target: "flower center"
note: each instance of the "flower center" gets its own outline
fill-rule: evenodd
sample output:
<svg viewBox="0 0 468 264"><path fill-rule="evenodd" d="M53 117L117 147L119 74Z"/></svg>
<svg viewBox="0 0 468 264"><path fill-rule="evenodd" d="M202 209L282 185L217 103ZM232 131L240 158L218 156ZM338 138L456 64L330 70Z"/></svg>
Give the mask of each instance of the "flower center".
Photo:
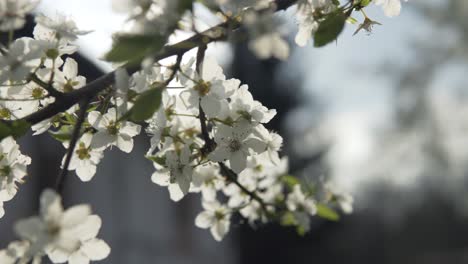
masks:
<svg viewBox="0 0 468 264"><path fill-rule="evenodd" d="M3 119L10 119L11 117L11 111L9 109L5 108L1 108L0 111L0 118Z"/></svg>
<svg viewBox="0 0 468 264"><path fill-rule="evenodd" d="M54 49L48 49L45 53L48 58L52 59L56 59L59 55L59 51L57 49L53 48Z"/></svg>
<svg viewBox="0 0 468 264"><path fill-rule="evenodd" d="M211 84L210 82L206 82L202 80L196 84L193 88L194 89L199 93L199 96L204 96L210 92Z"/></svg>
<svg viewBox="0 0 468 264"><path fill-rule="evenodd" d="M3 166L0 170L0 176L6 177L10 175L12 170L10 166L8 165Z"/></svg>
<svg viewBox="0 0 468 264"><path fill-rule="evenodd" d="M216 210L215 212L215 216L216 220L223 220L225 216L224 212L220 210Z"/></svg>
<svg viewBox="0 0 468 264"><path fill-rule="evenodd" d="M120 127L120 125L113 122L111 122L107 127L107 132L111 135L117 135L119 131Z"/></svg>
<svg viewBox="0 0 468 264"><path fill-rule="evenodd" d="M75 152L80 160L90 159L91 155L89 153L89 149L84 146L86 145L82 142L81 141L79 147Z"/></svg>
<svg viewBox="0 0 468 264"><path fill-rule="evenodd" d="M34 99L39 99L43 97L44 95L44 90L40 87L35 87L32 91L32 93L31 94Z"/></svg>
<svg viewBox="0 0 468 264"><path fill-rule="evenodd" d="M234 139L232 139L229 143L229 147L231 151L231 152L235 152L241 149L242 145L238 140Z"/></svg>

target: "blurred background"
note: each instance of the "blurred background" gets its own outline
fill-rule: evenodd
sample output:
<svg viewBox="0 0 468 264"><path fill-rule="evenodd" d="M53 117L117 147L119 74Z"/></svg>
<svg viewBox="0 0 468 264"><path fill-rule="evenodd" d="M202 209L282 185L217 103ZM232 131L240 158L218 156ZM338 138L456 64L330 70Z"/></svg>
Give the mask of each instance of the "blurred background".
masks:
<svg viewBox="0 0 468 264"><path fill-rule="evenodd" d="M194 218L201 209L198 195L190 195L178 203L171 202L166 189L151 183L152 164L142 157L148 147L147 137L139 137L132 155L125 155L117 150L109 151L99 167L96 177L89 183L82 183L71 172L66 183L65 206L81 203L91 203L94 211L104 219L100 236L112 246L112 254L103 263L271 263L428 263L468 263L468 86L468 0L414 0L404 4L401 16L392 19L384 17L380 8L370 7L366 15L384 25L374 27L372 34L361 32L353 36L356 26L348 24L337 42L320 49L292 45L291 58L285 62L274 60L258 61L244 45L215 45L208 50L224 64L228 75L238 78L249 85L254 96L265 105L279 111L269 128L277 131L285 138L284 153L290 157L292 173L311 179L325 178L333 181L337 188L353 193L356 211L336 222L314 219L309 235L298 237L294 231L274 225L254 227L235 222L228 236L220 243L214 241L208 231L194 227ZM127 17L112 11L110 0L75 0L65 1L43 0L38 11L48 14L62 12L74 18L80 28L95 30L80 40L79 71L91 81L112 68L99 59L111 46L111 34L119 30ZM15 238L12 229L14 221L29 216L37 211L39 193L44 187L52 185L59 170L60 161L65 152L62 145L45 135L38 137L25 137L20 142L23 153L32 157L28 180L13 201L5 203L6 214L0 221L0 249ZM280 14L295 35L293 10ZM28 25L22 34L31 33L32 25Z"/></svg>

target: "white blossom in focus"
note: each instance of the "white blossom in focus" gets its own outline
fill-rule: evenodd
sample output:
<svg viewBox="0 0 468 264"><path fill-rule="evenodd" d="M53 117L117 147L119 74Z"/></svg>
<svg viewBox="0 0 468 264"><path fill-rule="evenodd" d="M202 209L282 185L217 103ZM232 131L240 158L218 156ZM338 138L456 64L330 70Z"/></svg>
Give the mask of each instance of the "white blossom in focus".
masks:
<svg viewBox="0 0 468 264"><path fill-rule="evenodd" d="M96 168L98 164L103 157L103 149L97 149L91 147L91 142L93 137L91 133L86 133L80 137L77 143L69 164L68 170L76 170L76 174L82 181L86 182L92 179L96 172ZM66 154L62 160L62 164L65 162Z"/></svg>
<svg viewBox="0 0 468 264"><path fill-rule="evenodd" d="M75 60L71 58L67 58L64 63L62 71L56 71L54 76L55 80L53 87L57 90L63 92L69 92L73 91L82 87L86 84L86 78L82 76L78 76L78 65Z"/></svg>
<svg viewBox="0 0 468 264"><path fill-rule="evenodd" d="M217 146L215 150L209 154L208 158L213 161L218 162L229 160L231 168L235 173L239 173L246 168L247 162L247 158L250 154L250 149L257 153L263 152L266 148L266 144L259 139L251 136L252 127L247 121L243 120L235 123L232 127L220 124L215 134L215 139Z"/></svg>
<svg viewBox="0 0 468 264"><path fill-rule="evenodd" d="M186 97L187 105L198 110L199 104L208 117L213 117L217 116L222 107L222 104L227 104L226 98L232 95L238 87L241 81L234 79L226 80L222 69L212 57L206 57L201 66L201 76L195 76L195 82L189 85L189 89L183 92L182 95Z"/></svg>
<svg viewBox="0 0 468 264"><path fill-rule="evenodd" d="M104 115L97 111L93 111L88 114L88 121L97 131L93 138L91 145L94 148L108 147L114 145L126 153L130 153L133 148L133 137L139 134L141 129L141 126L128 121L118 121L119 117L115 108L110 108Z"/></svg>
<svg viewBox="0 0 468 264"><path fill-rule="evenodd" d="M31 162L31 158L20 153L19 146L12 137L7 137L0 142L0 202L10 201L17 193L17 183L22 183L24 177L27 173L27 167Z"/></svg>
<svg viewBox="0 0 468 264"><path fill-rule="evenodd" d="M167 151L165 154L165 165L168 167L162 170L157 170L152 176L152 181L157 184L163 186L168 186L169 193L172 200L177 201L181 199L188 193L192 179L193 168L191 164L190 155L191 154L187 145L178 153L173 150Z"/></svg>

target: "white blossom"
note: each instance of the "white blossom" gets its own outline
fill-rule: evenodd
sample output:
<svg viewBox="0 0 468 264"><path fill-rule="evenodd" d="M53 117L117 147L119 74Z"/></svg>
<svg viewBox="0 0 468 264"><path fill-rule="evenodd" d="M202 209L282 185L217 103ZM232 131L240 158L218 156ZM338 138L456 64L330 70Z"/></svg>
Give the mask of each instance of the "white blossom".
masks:
<svg viewBox="0 0 468 264"><path fill-rule="evenodd" d="M276 114L276 110L272 109L268 109L264 106L258 101L254 100L252 94L248 90L248 85L242 85L236 90L235 94L231 97L231 101L229 104L231 116L235 121L239 118L243 118L248 121L254 124L259 123L268 123Z"/></svg>
<svg viewBox="0 0 468 264"><path fill-rule="evenodd" d="M106 147L114 145L126 153L130 153L133 148L133 137L139 134L141 129L141 126L128 121L118 121L119 116L117 115L116 108L110 108L104 115L97 111L93 111L88 114L88 121L97 131L93 138L92 145L93 148L97 148Z"/></svg>
<svg viewBox="0 0 468 264"><path fill-rule="evenodd" d="M258 154L266 150L266 144L257 138L251 136L252 127L246 120L242 120L235 123L232 127L224 125L219 125L215 135L215 139L217 146L215 150L208 155L209 159L216 162L220 162L225 160L229 160L231 168L235 173L239 173L246 168L247 162L247 158L250 154L249 150L251 149Z"/></svg>
<svg viewBox="0 0 468 264"><path fill-rule="evenodd" d="M15 225L15 230L20 237L31 244L21 258L26 261L36 256L47 255L53 263L61 263L66 262L73 263L89 263L90 260L100 260L106 258L110 252L109 246L102 240L96 238L101 226L101 220L99 216L91 214L91 208L87 205L77 205L65 210L63 209L60 196L50 189L46 189L41 195L40 204L40 214L20 221Z"/></svg>
<svg viewBox="0 0 468 264"><path fill-rule="evenodd" d="M77 39L79 35L84 35L89 33L92 31L87 31L79 30L76 25L74 21L64 15L57 13L53 19L43 15L36 16L36 23L53 31L55 38L59 40L61 39L69 41L73 41Z"/></svg>
<svg viewBox="0 0 468 264"><path fill-rule="evenodd" d="M19 151L19 146L12 137L7 137L0 142L0 201L2 202L11 200L15 195L17 191L17 183L22 183L25 175L26 177L27 171L26 170L31 161L30 157L24 155Z"/></svg>
<svg viewBox="0 0 468 264"><path fill-rule="evenodd" d="M226 98L232 95L241 82L235 79L227 80L224 75L222 69L212 57L206 57L201 66L201 76L195 76L195 80L183 94L186 98L188 105L193 108L198 109L199 104L208 117L215 117L221 109L223 103L227 104Z"/></svg>
<svg viewBox="0 0 468 264"><path fill-rule="evenodd" d="M281 36L280 32L278 30L279 26L273 16L273 13L269 12L264 12L258 15L254 10L250 10L244 13L243 22L247 27L250 37L249 47L251 51L253 51L256 56L261 59L266 59L273 57L283 60L287 59L289 55L289 45Z"/></svg>
<svg viewBox="0 0 468 264"><path fill-rule="evenodd" d="M40 2L36 0L2 0L0 3L0 31L7 31L21 29L24 25L26 20L25 18L27 13L30 13L37 5Z"/></svg>
<svg viewBox="0 0 468 264"><path fill-rule="evenodd" d="M84 182L89 181L92 179L96 172L96 167L100 161L103 157L103 149L91 148L91 142L93 137L91 133L84 133L78 141L73 152L68 169L69 170L75 170L78 177ZM65 160L66 156L63 157L62 164Z"/></svg>
<svg viewBox="0 0 468 264"><path fill-rule="evenodd" d="M169 193L172 200L177 201L181 199L188 193L192 179L193 168L191 164L190 155L191 154L187 145L178 153L173 150L167 151L165 154L165 164L167 168L163 170L157 170L152 176L152 181L157 184L163 186L168 186ZM155 165L157 168L159 166Z"/></svg>
<svg viewBox="0 0 468 264"><path fill-rule="evenodd" d="M86 78L82 76L78 76L78 65L75 60L71 58L67 58L64 63L62 71L56 71L54 78L55 78L53 86L56 90L63 92L69 92L73 91L82 87L86 84Z"/></svg>
<svg viewBox="0 0 468 264"><path fill-rule="evenodd" d="M375 4L380 5L382 5L382 7L386 16L390 17L397 16L400 14L401 8L401 0L376 0L375 3ZM408 0L404 0L406 1Z"/></svg>
<svg viewBox="0 0 468 264"><path fill-rule="evenodd" d="M307 232L310 228L310 216L315 215L317 211L316 204L314 200L306 196L301 189L301 184L295 184L292 192L288 194L286 202L287 207L293 214L297 225Z"/></svg>
<svg viewBox="0 0 468 264"><path fill-rule="evenodd" d="M38 50L28 50L26 46L27 42L23 39L18 39L14 42L13 42L8 51L0 57L0 83L4 83L6 80L15 81L21 81L25 80L28 75L33 67L27 63L31 60L39 57L37 51Z"/></svg>
<svg viewBox="0 0 468 264"><path fill-rule="evenodd" d="M192 180L192 185L190 189L191 192L201 192L203 199L207 201L212 201L216 199L216 193L224 187L224 182L221 175L219 173L219 167L214 164L206 164L208 165L197 166L193 173Z"/></svg>
<svg viewBox="0 0 468 264"><path fill-rule="evenodd" d="M202 205L205 211L198 214L195 220L195 225L200 228L208 229L209 227L211 233L215 240L220 241L224 238L225 235L229 232L231 212L226 206L222 205L217 201L203 201Z"/></svg>
<svg viewBox="0 0 468 264"><path fill-rule="evenodd" d="M296 44L300 46L305 46L311 38L318 28L319 24L317 20L313 15L318 12L322 14L327 14L334 10L335 6L332 0L302 0L298 2L297 12L296 16L298 24L299 29L296 35L295 40Z"/></svg>

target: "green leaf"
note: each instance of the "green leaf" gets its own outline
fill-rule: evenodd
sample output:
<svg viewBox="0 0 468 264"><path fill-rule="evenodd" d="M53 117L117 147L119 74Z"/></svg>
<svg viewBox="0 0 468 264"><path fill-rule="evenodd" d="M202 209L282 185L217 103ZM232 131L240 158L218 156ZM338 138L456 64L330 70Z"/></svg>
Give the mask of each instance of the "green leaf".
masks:
<svg viewBox="0 0 468 264"><path fill-rule="evenodd" d="M138 96L134 104L134 105L130 111L130 119L137 122L143 121L152 117L154 113L158 110L161 104L162 97L162 93L163 89L161 88L153 88L144 92Z"/></svg>
<svg viewBox="0 0 468 264"><path fill-rule="evenodd" d="M146 56L162 48L165 42L165 37L158 35L146 35L126 34L122 34L114 37L113 47L105 56L105 60L112 62L124 62L137 63L143 59Z"/></svg>
<svg viewBox="0 0 468 264"><path fill-rule="evenodd" d="M359 4L360 4L361 7L365 7L370 4L372 0L361 0Z"/></svg>
<svg viewBox="0 0 468 264"><path fill-rule="evenodd" d="M295 217L294 217L293 213L289 212L287 212L283 214L280 220L280 224L284 226L295 226L297 222L296 221Z"/></svg>
<svg viewBox="0 0 468 264"><path fill-rule="evenodd" d="M347 18L347 22L351 24L357 24L358 22L358 20L352 17L348 17L350 18Z"/></svg>
<svg viewBox="0 0 468 264"><path fill-rule="evenodd" d="M6 120L1 120L0 123L0 140L2 140L7 137L11 136L16 139L24 135L29 129L31 125L26 121L22 120L17 120L9 122L5 121Z"/></svg>
<svg viewBox="0 0 468 264"><path fill-rule="evenodd" d="M166 164L166 159L165 157L151 156L146 156L146 158L160 165L165 166Z"/></svg>
<svg viewBox="0 0 468 264"><path fill-rule="evenodd" d="M314 36L314 47L321 47L333 41L337 38L344 28L347 17L345 14L340 11L336 11L327 15L325 19L320 23L318 28Z"/></svg>
<svg viewBox="0 0 468 264"><path fill-rule="evenodd" d="M292 189L296 184L300 184L300 182L298 178L294 176L290 175L283 175L282 177L281 175L281 180L290 188Z"/></svg>
<svg viewBox="0 0 468 264"><path fill-rule="evenodd" d="M339 214L332 209L325 205L320 203L319 203L316 205L317 209L317 214L318 216L331 221L338 221L340 217Z"/></svg>
<svg viewBox="0 0 468 264"><path fill-rule="evenodd" d="M65 125L67 126L62 126L58 131L54 131L54 132L49 131L50 135L55 139L61 142L63 142L71 140L74 127L71 125Z"/></svg>

